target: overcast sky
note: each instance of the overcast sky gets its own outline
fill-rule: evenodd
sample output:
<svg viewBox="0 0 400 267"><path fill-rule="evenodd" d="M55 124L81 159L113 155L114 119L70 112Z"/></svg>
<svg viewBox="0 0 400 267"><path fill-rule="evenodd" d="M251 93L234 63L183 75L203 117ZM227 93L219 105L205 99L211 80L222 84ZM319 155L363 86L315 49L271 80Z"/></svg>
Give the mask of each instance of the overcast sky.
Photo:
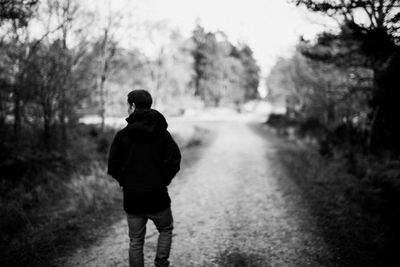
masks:
<svg viewBox="0 0 400 267"><path fill-rule="evenodd" d="M243 41L249 44L254 51L255 57L262 69L262 74L266 75L278 56L288 55L301 35L311 38L324 29L321 20L311 15L303 9L291 4L286 0L130 0L112 0L107 6L106 11L110 8L117 10L122 8L124 12L129 12L133 20L167 21L170 25L179 29L183 35L189 37L196 24L196 19L200 20L202 26L208 31L223 30L234 44L238 41ZM97 0L95 4L101 3ZM111 0L103 0L107 2Z"/></svg>

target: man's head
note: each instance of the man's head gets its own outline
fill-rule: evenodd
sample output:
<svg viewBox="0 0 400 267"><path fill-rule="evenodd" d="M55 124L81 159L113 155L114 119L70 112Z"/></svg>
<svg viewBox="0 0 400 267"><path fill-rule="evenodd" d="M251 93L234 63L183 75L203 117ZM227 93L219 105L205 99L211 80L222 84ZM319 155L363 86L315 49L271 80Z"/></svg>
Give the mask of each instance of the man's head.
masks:
<svg viewBox="0 0 400 267"><path fill-rule="evenodd" d="M127 97L128 98L127 100L130 107L130 109L139 108L150 108L152 104L152 98L149 92L145 90L141 89L137 89L130 92Z"/></svg>

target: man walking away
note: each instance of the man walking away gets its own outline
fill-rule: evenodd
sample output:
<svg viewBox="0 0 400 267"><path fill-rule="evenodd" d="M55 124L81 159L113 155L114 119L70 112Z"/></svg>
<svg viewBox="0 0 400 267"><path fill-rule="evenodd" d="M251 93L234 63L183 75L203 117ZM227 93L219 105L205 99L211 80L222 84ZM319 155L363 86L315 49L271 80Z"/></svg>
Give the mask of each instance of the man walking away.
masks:
<svg viewBox="0 0 400 267"><path fill-rule="evenodd" d="M170 205L171 201L167 190L168 186L180 168L181 153L177 145L167 130L167 122L162 114L151 108L152 100L150 93L144 90L133 90L128 95L129 115L127 119L128 125L117 133L111 145L108 164L108 173L118 181L123 190L123 203L127 216L130 242L129 247L129 260L130 266L144 267L143 246L148 218L153 221L159 233L155 262L155 266L160 267L169 266L169 258L172 240L173 220Z"/></svg>

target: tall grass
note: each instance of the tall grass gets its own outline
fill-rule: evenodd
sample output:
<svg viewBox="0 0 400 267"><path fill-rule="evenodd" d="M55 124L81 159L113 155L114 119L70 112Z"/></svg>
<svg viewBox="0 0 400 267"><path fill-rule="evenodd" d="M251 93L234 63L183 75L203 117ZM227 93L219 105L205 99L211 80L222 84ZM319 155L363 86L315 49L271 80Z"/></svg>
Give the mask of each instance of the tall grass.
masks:
<svg viewBox="0 0 400 267"><path fill-rule="evenodd" d="M72 142L62 148L56 147L51 150L45 149L36 144L32 143L24 147L19 146L8 150L8 156L2 155L0 169L4 175L0 180L0 237L0 257L2 266L46 266L51 265L51 260L58 255L74 249L75 245L93 236L84 234L88 224L92 220L99 220L98 212L107 209L116 209L121 200L117 185L105 173L105 161L109 145L114 134L113 130L109 129L102 133L95 126L82 126L76 133Z"/></svg>

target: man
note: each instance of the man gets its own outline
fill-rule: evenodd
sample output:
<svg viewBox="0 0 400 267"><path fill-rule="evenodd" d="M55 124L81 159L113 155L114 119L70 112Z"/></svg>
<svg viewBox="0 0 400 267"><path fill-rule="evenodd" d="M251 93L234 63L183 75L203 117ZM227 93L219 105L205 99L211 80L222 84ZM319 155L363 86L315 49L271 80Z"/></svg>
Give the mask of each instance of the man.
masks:
<svg viewBox="0 0 400 267"><path fill-rule="evenodd" d="M117 133L110 148L108 167L108 173L118 181L123 190L124 201L124 209L127 214L130 241L129 252L129 258L130 266L144 266L143 248L147 221L149 219L153 221L159 233L155 262L155 266L160 267L169 266L168 260L171 247L173 224L173 220L170 207L170 198L168 194L167 187L180 168L181 153L177 145L167 130L167 122L162 114L151 108L152 100L150 93L144 90L133 90L128 95L129 115L127 119L128 125Z"/></svg>

